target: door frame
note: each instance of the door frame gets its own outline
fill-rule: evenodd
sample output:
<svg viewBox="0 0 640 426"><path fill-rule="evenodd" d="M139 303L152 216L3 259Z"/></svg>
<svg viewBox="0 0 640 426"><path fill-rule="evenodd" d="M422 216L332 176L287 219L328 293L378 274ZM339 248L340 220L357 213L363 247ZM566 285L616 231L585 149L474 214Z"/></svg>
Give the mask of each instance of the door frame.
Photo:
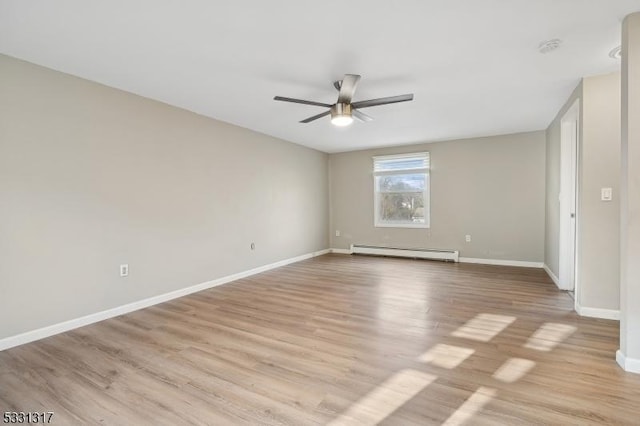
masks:
<svg viewBox="0 0 640 426"><path fill-rule="evenodd" d="M560 169L560 190L559 199L560 209L559 232L559 288L563 290L575 291L575 305L578 306L580 286L577 266L578 262L579 220L579 205L578 201L579 187L579 162L580 132L580 101L578 98L564 115L561 120Z"/></svg>

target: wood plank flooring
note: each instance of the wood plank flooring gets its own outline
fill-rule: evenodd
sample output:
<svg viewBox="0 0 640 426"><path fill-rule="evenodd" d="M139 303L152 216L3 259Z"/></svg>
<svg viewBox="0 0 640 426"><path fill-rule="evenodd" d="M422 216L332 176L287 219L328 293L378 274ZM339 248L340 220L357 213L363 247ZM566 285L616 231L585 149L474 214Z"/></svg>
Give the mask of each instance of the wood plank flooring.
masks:
<svg viewBox="0 0 640 426"><path fill-rule="evenodd" d="M534 269L328 254L53 337L0 352L0 411L55 411L52 424L283 424L287 425L360 424L416 425L640 424L640 375L624 373L613 360L618 346L618 323L579 317L572 310L573 300L554 286L542 270Z"/></svg>

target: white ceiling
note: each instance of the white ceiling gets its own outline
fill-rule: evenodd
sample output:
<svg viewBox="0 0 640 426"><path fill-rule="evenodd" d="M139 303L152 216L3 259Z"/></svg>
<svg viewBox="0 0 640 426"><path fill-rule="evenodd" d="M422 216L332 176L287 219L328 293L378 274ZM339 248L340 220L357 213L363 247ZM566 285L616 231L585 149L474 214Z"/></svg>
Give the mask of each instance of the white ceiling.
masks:
<svg viewBox="0 0 640 426"><path fill-rule="evenodd" d="M0 0L0 52L5 54L197 112L201 114L327 152L545 129L581 77L619 70L620 63L608 57L608 52L620 43L621 18L640 9L640 0L456 0L352 1L250 0L220 1L203 0L109 0ZM272 101L276 95L334 103L338 95L331 83L346 73L362 74L355 101L414 92L415 101L365 109L376 121L369 123L356 122L345 130L332 126L328 117L306 125L297 121L321 112L323 108ZM544 56L537 51L539 42L554 38L563 39L561 48Z"/></svg>

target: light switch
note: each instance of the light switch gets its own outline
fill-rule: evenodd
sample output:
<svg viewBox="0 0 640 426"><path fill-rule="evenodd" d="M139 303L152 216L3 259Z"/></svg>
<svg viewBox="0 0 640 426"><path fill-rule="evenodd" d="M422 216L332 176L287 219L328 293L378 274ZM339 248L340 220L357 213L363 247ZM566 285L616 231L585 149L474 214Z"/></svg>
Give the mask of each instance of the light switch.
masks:
<svg viewBox="0 0 640 426"><path fill-rule="evenodd" d="M601 200L604 201L611 201L612 199L612 188L601 188Z"/></svg>

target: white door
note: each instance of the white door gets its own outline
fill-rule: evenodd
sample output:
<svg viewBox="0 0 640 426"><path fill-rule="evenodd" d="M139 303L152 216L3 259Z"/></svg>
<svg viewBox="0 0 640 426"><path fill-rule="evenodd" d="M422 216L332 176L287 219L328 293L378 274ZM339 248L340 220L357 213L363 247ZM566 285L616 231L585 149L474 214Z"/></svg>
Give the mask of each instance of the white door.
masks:
<svg viewBox="0 0 640 426"><path fill-rule="evenodd" d="M561 145L560 168L560 222L559 261L559 287L564 290L577 290L576 268L577 214L577 169L579 126L579 104L577 100L561 120Z"/></svg>

